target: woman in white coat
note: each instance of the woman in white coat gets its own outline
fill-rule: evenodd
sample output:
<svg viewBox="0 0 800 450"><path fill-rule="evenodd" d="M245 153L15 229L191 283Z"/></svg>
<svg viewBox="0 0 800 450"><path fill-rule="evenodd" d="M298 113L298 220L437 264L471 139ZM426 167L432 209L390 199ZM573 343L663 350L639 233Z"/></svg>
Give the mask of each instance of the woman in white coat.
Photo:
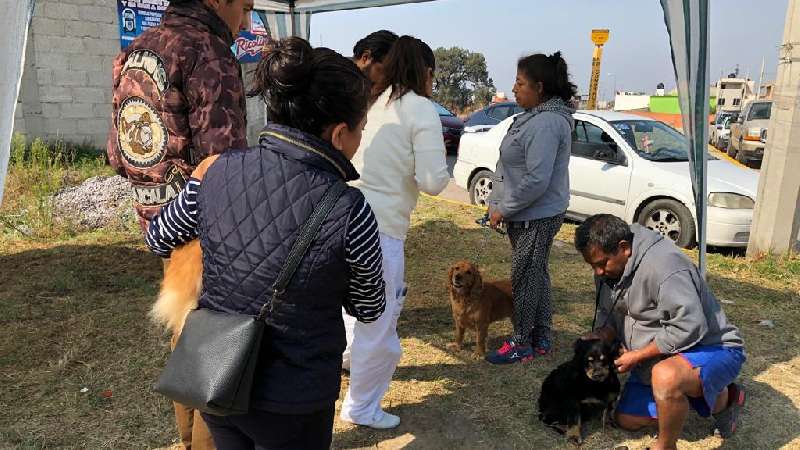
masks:
<svg viewBox="0 0 800 450"><path fill-rule="evenodd" d="M350 387L344 400L340 416L342 420L379 429L397 427L401 418L383 411L380 405L401 356L401 349L396 327L405 296L404 267L404 243L410 224L410 217L421 191L435 196L445 188L449 180L440 120L431 99L435 57L429 46L422 41L410 36L401 36L383 61L385 78L375 91L380 93L369 111L360 148L352 162L362 177L352 184L361 190L374 212L378 222L386 288L386 310L382 317L369 325L358 323L344 315L349 344L344 356L344 366L350 368Z"/></svg>

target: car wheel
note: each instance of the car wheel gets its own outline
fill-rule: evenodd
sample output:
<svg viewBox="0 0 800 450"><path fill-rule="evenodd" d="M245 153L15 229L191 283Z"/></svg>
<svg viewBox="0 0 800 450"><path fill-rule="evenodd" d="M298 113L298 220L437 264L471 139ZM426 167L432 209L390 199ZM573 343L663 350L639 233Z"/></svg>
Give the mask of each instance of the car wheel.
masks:
<svg viewBox="0 0 800 450"><path fill-rule="evenodd" d="M479 170L473 177L470 183L469 190L470 200L472 204L483 206L486 206L492 190L492 182L493 173L488 170Z"/></svg>
<svg viewBox="0 0 800 450"><path fill-rule="evenodd" d="M637 221L640 225L657 232L663 236L672 240L677 246L685 248L693 248L696 243L696 234L694 221L690 212L683 204L671 199L658 199L646 205L639 215Z"/></svg>
<svg viewBox="0 0 800 450"><path fill-rule="evenodd" d="M742 164L747 165L749 161L748 160L742 151L737 152L737 153L735 157L738 162Z"/></svg>
<svg viewBox="0 0 800 450"><path fill-rule="evenodd" d="M736 157L737 153L733 146L733 145L732 141L729 141L726 151L726 153L729 157L734 158Z"/></svg>

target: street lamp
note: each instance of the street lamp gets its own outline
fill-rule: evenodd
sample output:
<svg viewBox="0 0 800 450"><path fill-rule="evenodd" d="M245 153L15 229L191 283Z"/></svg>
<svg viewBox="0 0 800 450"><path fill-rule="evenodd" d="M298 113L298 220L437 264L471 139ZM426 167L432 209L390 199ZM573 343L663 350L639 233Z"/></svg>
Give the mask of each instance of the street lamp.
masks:
<svg viewBox="0 0 800 450"><path fill-rule="evenodd" d="M613 73L607 73L608 78L609 77L613 77L613 83L612 100L615 100L616 96L616 75Z"/></svg>

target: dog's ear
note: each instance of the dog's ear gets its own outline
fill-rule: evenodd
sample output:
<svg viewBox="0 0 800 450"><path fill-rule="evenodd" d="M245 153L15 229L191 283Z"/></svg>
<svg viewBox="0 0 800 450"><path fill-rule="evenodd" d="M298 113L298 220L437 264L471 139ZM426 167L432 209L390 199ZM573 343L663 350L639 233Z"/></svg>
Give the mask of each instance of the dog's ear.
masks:
<svg viewBox="0 0 800 450"><path fill-rule="evenodd" d="M471 289L470 295L474 300L478 300L482 297L483 283L482 276L477 266L473 264L473 271L474 269L473 277L473 281Z"/></svg>
<svg viewBox="0 0 800 450"><path fill-rule="evenodd" d="M446 284L448 288L452 288L452 280L453 274L456 268L456 264L453 264L449 267L447 275Z"/></svg>
<svg viewBox="0 0 800 450"><path fill-rule="evenodd" d="M578 338L574 343L573 347L575 355L576 354L578 354L583 349L585 340Z"/></svg>

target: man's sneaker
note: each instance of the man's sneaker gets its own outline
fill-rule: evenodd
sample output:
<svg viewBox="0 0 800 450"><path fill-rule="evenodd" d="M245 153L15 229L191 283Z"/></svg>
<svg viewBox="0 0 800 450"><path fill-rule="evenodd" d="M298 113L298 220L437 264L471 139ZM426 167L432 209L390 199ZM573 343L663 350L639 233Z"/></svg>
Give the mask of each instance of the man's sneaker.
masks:
<svg viewBox="0 0 800 450"><path fill-rule="evenodd" d="M524 345L516 344L512 341L506 341L498 350L486 356L485 360L493 364L509 364L517 362L525 362L533 359L533 348L529 345Z"/></svg>
<svg viewBox="0 0 800 450"><path fill-rule="evenodd" d="M728 407L718 413L713 415L715 424L712 434L718 435L724 439L730 438L737 431L737 420L742 408L745 404L746 396L745 392L742 387L735 383L731 383L728 387L729 403Z"/></svg>

